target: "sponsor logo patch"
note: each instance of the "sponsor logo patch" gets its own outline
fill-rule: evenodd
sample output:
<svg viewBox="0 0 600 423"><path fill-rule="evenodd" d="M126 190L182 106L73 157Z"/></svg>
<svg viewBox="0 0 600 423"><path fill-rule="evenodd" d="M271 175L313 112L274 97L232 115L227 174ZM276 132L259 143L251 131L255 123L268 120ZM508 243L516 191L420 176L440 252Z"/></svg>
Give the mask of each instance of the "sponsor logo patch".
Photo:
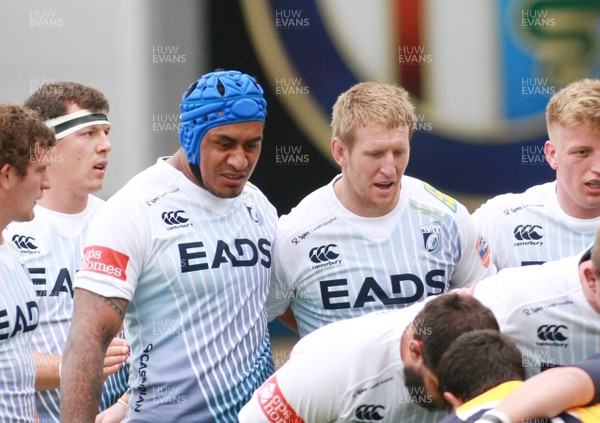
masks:
<svg viewBox="0 0 600 423"><path fill-rule="evenodd" d="M129 256L107 247L95 245L93 246L89 246L84 249L84 256L81 269L83 271L90 271L96 273L113 277L123 281L126 281L126 268L129 260Z"/></svg>
<svg viewBox="0 0 600 423"><path fill-rule="evenodd" d="M486 269L489 265L491 260L491 254L486 240L480 235L478 235L478 239L476 245L476 249L480 257L482 264Z"/></svg>
<svg viewBox="0 0 600 423"><path fill-rule="evenodd" d="M287 401L278 385L277 380L275 375L272 375L257 391L257 396L259 403L261 409L267 418L269 422L274 422L305 423L303 419L298 416L296 412Z"/></svg>

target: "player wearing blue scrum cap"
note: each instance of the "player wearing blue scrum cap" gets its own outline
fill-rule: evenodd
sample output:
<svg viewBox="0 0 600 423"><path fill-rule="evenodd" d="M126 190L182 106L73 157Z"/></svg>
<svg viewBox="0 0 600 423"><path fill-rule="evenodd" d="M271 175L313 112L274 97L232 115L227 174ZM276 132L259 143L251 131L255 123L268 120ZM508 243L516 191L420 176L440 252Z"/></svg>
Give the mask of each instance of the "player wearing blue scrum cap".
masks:
<svg viewBox="0 0 600 423"><path fill-rule="evenodd" d="M264 309L270 276L272 246L275 232L276 210L259 190L247 182L260 156L266 107L262 89L252 77L237 71L218 71L204 75L184 93L181 106L180 147L172 157L159 159L157 163L136 176L106 203L91 225L82 265L75 279L74 313L72 327L64 357L61 390L61 421L89 421L93 419L99 398L101 353L124 319L131 350L131 370L126 421L235 422L237 413L253 392L274 371Z"/></svg>
<svg viewBox="0 0 600 423"><path fill-rule="evenodd" d="M250 121L260 121L264 122L266 114L266 102L263 96L263 90L254 79L245 74L235 71L223 71L207 74L190 86L188 90L183 96L180 108L181 113L179 138L181 144L186 151L189 162L195 165L199 165L199 145L207 131L214 127L227 124Z"/></svg>

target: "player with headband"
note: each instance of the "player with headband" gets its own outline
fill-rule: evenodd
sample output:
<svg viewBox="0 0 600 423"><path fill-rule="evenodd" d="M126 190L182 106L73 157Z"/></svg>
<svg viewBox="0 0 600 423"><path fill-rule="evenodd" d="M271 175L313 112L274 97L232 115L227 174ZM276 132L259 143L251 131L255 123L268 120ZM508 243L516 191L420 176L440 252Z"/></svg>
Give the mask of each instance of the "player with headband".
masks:
<svg viewBox="0 0 600 423"><path fill-rule="evenodd" d="M97 125L106 125L110 127L110 123L105 113L95 113L86 109L80 109L80 110L48 120L45 122L47 126L54 129L56 134L56 139L59 140L80 130L87 127Z"/></svg>
<svg viewBox="0 0 600 423"><path fill-rule="evenodd" d="M41 422L59 422L60 405L59 400L60 364L72 317L73 297L72 281L81 264L84 240L92 217L105 202L93 194L102 188L108 162L108 156L112 148L108 136L110 125L107 116L109 104L104 95L96 89L82 84L71 82L52 82L42 86L26 100L25 106L36 111L56 135L56 143L47 172L51 187L47 190L34 208L35 218L31 221L10 224L4 234L21 252L34 286L39 307L39 324L33 336L33 346L38 364L39 381L36 386L36 407ZM101 410L114 404L127 388L128 370L123 364L127 358L128 348L125 340L116 338L108 351L105 373L108 378L103 386Z"/></svg>
<svg viewBox="0 0 600 423"><path fill-rule="evenodd" d="M159 159L157 163L136 176L109 200L95 218L88 238L83 265L75 280L75 306L73 324L65 355L61 388L62 420L67 421L90 420L98 403L101 353L124 318L127 338L131 344L129 405L125 417L128 422L169 421L203 421L236 422L239 410L273 370L265 309L277 212L260 191L248 182L261 152L266 106L262 89L252 77L237 71L218 71L205 74L184 93L181 106L180 147L171 157Z"/></svg>

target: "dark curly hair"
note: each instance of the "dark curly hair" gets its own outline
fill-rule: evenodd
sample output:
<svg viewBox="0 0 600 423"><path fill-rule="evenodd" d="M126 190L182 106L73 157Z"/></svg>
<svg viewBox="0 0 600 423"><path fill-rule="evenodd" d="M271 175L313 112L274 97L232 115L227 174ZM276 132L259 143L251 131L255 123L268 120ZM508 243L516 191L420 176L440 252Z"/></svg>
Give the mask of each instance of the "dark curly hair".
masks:
<svg viewBox="0 0 600 423"><path fill-rule="evenodd" d="M37 113L31 110L25 109L18 105L14 104L0 104L0 167L9 164L13 166L19 176L26 176L28 167L32 161L36 160L36 153L42 149L46 149L55 145L55 134L53 130L46 126Z"/></svg>

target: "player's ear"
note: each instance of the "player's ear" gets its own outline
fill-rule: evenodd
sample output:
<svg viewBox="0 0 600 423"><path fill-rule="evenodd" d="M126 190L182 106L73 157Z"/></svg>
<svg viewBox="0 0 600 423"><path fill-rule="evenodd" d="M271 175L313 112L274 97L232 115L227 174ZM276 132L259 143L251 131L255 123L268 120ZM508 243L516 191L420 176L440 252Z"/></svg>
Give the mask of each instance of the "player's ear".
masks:
<svg viewBox="0 0 600 423"><path fill-rule="evenodd" d="M591 261L585 262L587 263L582 263L583 271L582 270L584 280L583 283L585 283L594 294L599 288L597 283L599 280L598 276L598 272L593 265Z"/></svg>
<svg viewBox="0 0 600 423"><path fill-rule="evenodd" d="M451 404L453 411L456 411L457 408L464 404L464 403L461 399L450 392L443 392L443 397L447 402Z"/></svg>
<svg viewBox="0 0 600 423"><path fill-rule="evenodd" d="M556 147L552 141L551 140L547 140L544 145L544 151L546 159L546 160L550 166L553 170L556 170L557 166L556 154L557 152Z"/></svg>
<svg viewBox="0 0 600 423"><path fill-rule="evenodd" d="M411 361L417 365L421 364L423 360L423 353L422 349L423 349L422 341L414 339L411 339L409 343L408 350Z"/></svg>
<svg viewBox="0 0 600 423"><path fill-rule="evenodd" d="M7 188L11 185L9 185L10 179L12 177L11 173L12 165L7 163L0 168L0 186L2 186Z"/></svg>
<svg viewBox="0 0 600 423"><path fill-rule="evenodd" d="M346 159L344 153L347 147L341 139L337 137L332 139L331 144L332 153L333 157L336 162L341 167L345 167Z"/></svg>

